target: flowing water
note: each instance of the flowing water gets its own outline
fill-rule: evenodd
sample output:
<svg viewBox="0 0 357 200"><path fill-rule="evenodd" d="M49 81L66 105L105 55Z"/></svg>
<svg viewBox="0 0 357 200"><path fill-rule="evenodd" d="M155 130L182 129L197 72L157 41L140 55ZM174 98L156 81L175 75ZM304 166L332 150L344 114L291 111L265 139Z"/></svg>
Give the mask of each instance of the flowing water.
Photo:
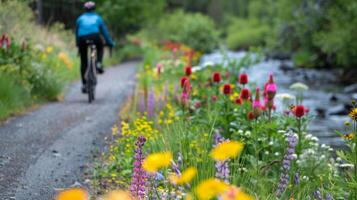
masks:
<svg viewBox="0 0 357 200"><path fill-rule="evenodd" d="M274 74L275 81L278 86L278 93L284 93L295 94L289 88L290 85L297 82L301 82L309 86L309 90L304 93L304 105L310 109L310 114L315 117L308 127L308 132L319 138L319 142L335 147L339 147L343 146L343 140L336 134L336 130L344 131L344 122L348 119L346 107L352 98L351 94L344 93L344 88L336 83L336 76L334 71L325 70L305 69L294 68L292 61L286 60L281 60L267 59L251 66L244 70L248 73L250 80L255 81L259 86L263 86L267 80L270 73ZM246 56L247 52L228 52L224 57L221 53L215 53L204 55L201 60L202 65L207 62L216 64L226 62L225 56L228 56L229 59L234 59L239 60ZM278 111L281 111L282 104L277 100Z"/></svg>

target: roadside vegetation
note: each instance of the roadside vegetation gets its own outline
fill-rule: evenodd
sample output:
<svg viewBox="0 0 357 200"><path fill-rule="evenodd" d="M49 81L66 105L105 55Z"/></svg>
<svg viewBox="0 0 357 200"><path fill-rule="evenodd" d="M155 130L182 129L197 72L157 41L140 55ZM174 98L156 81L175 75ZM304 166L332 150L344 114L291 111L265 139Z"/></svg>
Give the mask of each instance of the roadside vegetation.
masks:
<svg viewBox="0 0 357 200"><path fill-rule="evenodd" d="M138 84L135 94L121 111L119 121L112 128L113 141L101 161L96 164L92 180L92 192L94 196L100 196L114 190L105 199L117 198L128 199L255 199L352 199L357 195L355 167L357 163L355 145L357 140L355 136L357 120L356 101L349 115L351 120L345 122L345 130L339 133L348 145L348 149L335 151L327 145L318 143L318 138L307 132L307 127L313 118L304 102L304 93L309 87L301 83L292 84L290 93L277 93L279 86L274 81L274 75L267 76L265 85L258 85L244 72L246 68L259 61L259 57L254 60L249 54L239 62L227 59L226 64L201 63L190 67L198 61L199 54L183 44L169 43L163 46L147 46L144 62L138 73ZM277 105L283 106L277 109Z"/></svg>

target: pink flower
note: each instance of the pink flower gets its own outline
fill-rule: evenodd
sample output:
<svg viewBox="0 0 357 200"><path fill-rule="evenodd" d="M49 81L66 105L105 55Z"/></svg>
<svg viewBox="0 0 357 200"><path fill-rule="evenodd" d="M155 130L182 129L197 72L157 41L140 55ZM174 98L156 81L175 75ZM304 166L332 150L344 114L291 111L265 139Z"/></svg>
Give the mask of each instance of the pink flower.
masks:
<svg viewBox="0 0 357 200"><path fill-rule="evenodd" d="M274 81L273 76L271 73L269 76L269 81L265 84L264 91L264 96L268 98L268 100L272 100L274 98L277 91L277 86Z"/></svg>
<svg viewBox="0 0 357 200"><path fill-rule="evenodd" d="M6 49L8 49L10 46L10 38L6 35L8 34L3 34L0 39L0 42L1 48Z"/></svg>
<svg viewBox="0 0 357 200"><path fill-rule="evenodd" d="M162 64L158 63L160 64L157 64L156 68L157 66L157 72L159 76L161 74Z"/></svg>

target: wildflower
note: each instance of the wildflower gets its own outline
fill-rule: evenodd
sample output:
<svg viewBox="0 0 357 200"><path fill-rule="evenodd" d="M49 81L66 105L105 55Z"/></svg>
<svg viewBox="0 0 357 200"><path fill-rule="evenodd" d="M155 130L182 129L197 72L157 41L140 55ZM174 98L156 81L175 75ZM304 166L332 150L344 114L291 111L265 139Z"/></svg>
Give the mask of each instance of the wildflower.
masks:
<svg viewBox="0 0 357 200"><path fill-rule="evenodd" d="M227 183L229 183L229 171L228 160L224 160L226 161L217 161L215 164L216 170L216 174L214 175L218 178L223 180ZM215 135L214 140L215 138L215 146L223 142L227 141L229 140L225 140L225 138L221 136L219 132L218 131Z"/></svg>
<svg viewBox="0 0 357 200"><path fill-rule="evenodd" d="M322 196L320 191L318 188L314 193L314 198L317 200L322 200Z"/></svg>
<svg viewBox="0 0 357 200"><path fill-rule="evenodd" d="M192 73L192 67L191 66L187 66L186 68L185 66L185 72L186 76L190 76Z"/></svg>
<svg viewBox="0 0 357 200"><path fill-rule="evenodd" d="M233 158L239 155L243 149L244 145L241 143L237 141L227 141L217 145L211 152L211 155L214 160L219 161L223 161L228 159L229 158Z"/></svg>
<svg viewBox="0 0 357 200"><path fill-rule="evenodd" d="M253 112L248 112L247 116L248 120L254 120L255 118L255 116Z"/></svg>
<svg viewBox="0 0 357 200"><path fill-rule="evenodd" d="M162 69L162 64L158 63L156 67L157 69L157 74L160 76Z"/></svg>
<svg viewBox="0 0 357 200"><path fill-rule="evenodd" d="M349 114L350 118L355 121L357 122L357 107L355 108L353 108Z"/></svg>
<svg viewBox="0 0 357 200"><path fill-rule="evenodd" d="M174 175L170 176L170 179L173 184L181 185L185 184L190 183L192 179L196 176L197 172L197 169L193 167L191 167L182 172L181 176Z"/></svg>
<svg viewBox="0 0 357 200"><path fill-rule="evenodd" d="M182 88L187 84L185 83L190 81L189 80L187 77L182 77L180 80L181 85L180 83L181 87Z"/></svg>
<svg viewBox="0 0 357 200"><path fill-rule="evenodd" d="M219 72L215 72L215 74L214 72L212 78L213 82L218 83L221 81L221 76Z"/></svg>
<svg viewBox="0 0 357 200"><path fill-rule="evenodd" d="M196 101L194 105L196 109L200 108L201 107L201 103L202 102L198 101L197 102Z"/></svg>
<svg viewBox="0 0 357 200"><path fill-rule="evenodd" d="M277 91L277 86L275 82L274 83L273 75L271 74L270 73L269 78L268 82L265 84L264 91L265 96L268 100L272 100L274 98Z"/></svg>
<svg viewBox="0 0 357 200"><path fill-rule="evenodd" d="M214 95L211 97L211 99L213 102L217 101L218 97Z"/></svg>
<svg viewBox="0 0 357 200"><path fill-rule="evenodd" d="M220 199L225 200L253 200L253 198L249 195L244 192L239 188L238 188L235 186L230 186L226 192L222 195L221 194Z"/></svg>
<svg viewBox="0 0 357 200"><path fill-rule="evenodd" d="M260 114L262 106L260 102L260 90L258 86L256 89L256 94L255 98L253 102L253 106L254 114L257 118Z"/></svg>
<svg viewBox="0 0 357 200"><path fill-rule="evenodd" d="M182 105L187 106L188 104L189 99L189 95L185 92L182 92L181 95L181 97L180 97Z"/></svg>
<svg viewBox="0 0 357 200"><path fill-rule="evenodd" d="M117 191L113 191L107 194L104 198L104 200L134 200L134 199L130 194L130 193L126 191L122 191L118 190Z"/></svg>
<svg viewBox="0 0 357 200"><path fill-rule="evenodd" d="M239 83L243 85L247 84L248 82L248 75L245 73L243 73L239 75Z"/></svg>
<svg viewBox="0 0 357 200"><path fill-rule="evenodd" d="M170 165L172 159L172 155L171 152L162 152L158 153L154 153L147 156L143 163L143 167L147 172L154 173L160 169L160 168L167 167Z"/></svg>
<svg viewBox="0 0 357 200"><path fill-rule="evenodd" d="M308 90L309 88L308 86L302 83L298 82L293 84L290 86L290 89L295 90L301 92Z"/></svg>
<svg viewBox="0 0 357 200"><path fill-rule="evenodd" d="M230 84L224 84L223 89L223 93L226 95L228 95L232 93L232 88Z"/></svg>
<svg viewBox="0 0 357 200"><path fill-rule="evenodd" d="M303 105L298 105L294 107L293 110L293 114L298 118L300 118L305 115L306 109Z"/></svg>
<svg viewBox="0 0 357 200"><path fill-rule="evenodd" d="M242 99L241 98L237 98L236 97L235 102L237 105L241 105L242 103Z"/></svg>
<svg viewBox="0 0 357 200"><path fill-rule="evenodd" d="M352 140L354 137L354 133L349 133L344 135L343 134L343 138L348 140Z"/></svg>
<svg viewBox="0 0 357 200"><path fill-rule="evenodd" d="M222 194L228 189L229 185L220 180L211 178L212 179L208 179L200 183L199 184L196 189L196 192L199 199L204 200L208 200L213 198L217 196Z"/></svg>
<svg viewBox="0 0 357 200"><path fill-rule="evenodd" d="M295 155L295 148L298 142L297 136L291 132L287 135L288 144L288 148L283 160L282 165L283 170L280 177L280 180L277 191L276 192L277 197L280 197L283 192L284 192L288 185L290 180L289 173L291 165L291 162L296 158Z"/></svg>
<svg viewBox="0 0 357 200"><path fill-rule="evenodd" d="M250 96L250 92L249 89L243 88L241 92L240 96L242 100L249 100Z"/></svg>
<svg viewBox="0 0 357 200"><path fill-rule="evenodd" d="M143 169L143 157L142 148L145 142L146 142L146 138L143 136L139 136L135 144L136 144L137 147L135 151L135 158L133 172L131 184L130 189L132 195L137 198L142 199L146 196L145 195L146 191L145 191L147 175L145 171Z"/></svg>
<svg viewBox="0 0 357 200"><path fill-rule="evenodd" d="M53 52L53 48L54 47L50 46L46 48L45 52L48 54L49 54Z"/></svg>
<svg viewBox="0 0 357 200"><path fill-rule="evenodd" d="M6 35L8 34L3 34L1 38L0 37L0 42L1 48L6 49L8 49L10 46L10 40L8 36Z"/></svg>
<svg viewBox="0 0 357 200"><path fill-rule="evenodd" d="M78 188L70 188L72 189L67 189L63 191L62 191L56 196L56 200L89 200L89 198L88 194L84 189Z"/></svg>

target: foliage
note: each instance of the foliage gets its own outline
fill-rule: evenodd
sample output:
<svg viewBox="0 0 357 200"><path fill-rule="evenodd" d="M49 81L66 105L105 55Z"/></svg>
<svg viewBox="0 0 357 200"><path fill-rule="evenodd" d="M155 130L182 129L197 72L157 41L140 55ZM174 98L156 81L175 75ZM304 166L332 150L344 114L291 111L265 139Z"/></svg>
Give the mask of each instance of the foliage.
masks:
<svg viewBox="0 0 357 200"><path fill-rule="evenodd" d="M260 22L259 20L255 19L250 19L246 20L246 19L235 18L228 24L230 24L227 29L227 37L226 41L228 48L235 50L240 48L244 48L247 49L252 46L264 46L265 44L266 37L269 31L269 26Z"/></svg>
<svg viewBox="0 0 357 200"><path fill-rule="evenodd" d="M73 49L73 37L71 33L64 30L62 25L56 24L46 29L35 24L32 12L24 1L1 1L0 12L0 36L6 38L5 45L1 45L0 52L0 74L2 81L8 81L8 83L2 85L1 110L3 110L2 114L0 118L2 119L16 112L23 110L27 106L36 103L48 100L57 100L61 94L65 84L79 75L78 70L73 69L75 63L73 59L76 53ZM32 34L25 35L24 32Z"/></svg>
<svg viewBox="0 0 357 200"><path fill-rule="evenodd" d="M160 17L163 11L165 5L165 1L161 0L129 0L131 1L123 0L97 0L99 9L99 13L101 13L104 19L108 24L111 31L113 31L115 36L119 38L128 33L134 32L138 30L148 23L152 23Z"/></svg>
<svg viewBox="0 0 357 200"><path fill-rule="evenodd" d="M199 51L206 52L211 51L217 46L218 42L218 33L215 28L214 22L208 17L198 13L192 14L183 12L182 10L178 10L173 13L162 17L158 23L158 25L155 29L157 39L169 40L178 42L186 44Z"/></svg>
<svg viewBox="0 0 357 200"><path fill-rule="evenodd" d="M295 84L291 88L297 92L298 97L294 103L292 95L279 95L284 101L282 113L274 111L271 103L273 78L264 87L264 95L268 103L256 107L257 93L251 90L256 86L252 81L247 84L237 84L237 73L246 70L241 67L255 63L249 59L242 59L238 63L228 62L222 64L202 63L187 74L187 59L181 48L177 51L163 51L159 48L151 47L147 51L161 52L161 56L147 52L144 66L139 71L138 80L146 83L139 86L129 109L122 117L121 135L115 130L116 139L111 148L119 151L107 153L104 157L105 162L95 171L94 185L99 186L104 182L109 184L100 187L114 188L119 185L109 183L120 181L120 187L128 188L131 183L133 165L138 166L134 156L134 143L140 135L147 139L142 151L146 155L159 152L171 152L173 156L171 166L164 166L155 173L147 176L146 194L148 198L169 199L182 198L190 196L203 197L199 188L208 185L213 196L222 195L220 189L239 184L240 190L257 199L298 199L319 198L315 195L336 199L344 198L349 191L345 186L345 175L338 160L333 158L331 147L318 144L318 139L307 132L307 127L312 118L303 105L303 93L308 87L302 84ZM220 165L211 152L219 152L219 156L231 158L224 160L227 165ZM229 144L233 146L229 150L219 151L217 144ZM222 75L219 81L213 82L212 77L213 72L218 72ZM245 101L242 94L244 89L250 89L250 94ZM178 186L171 180L185 180L186 185ZM227 166L223 174L219 174L218 166ZM245 144L241 154L237 157L241 149L240 143ZM296 146L291 147L292 138L295 138ZM221 141L217 139L218 133L222 136ZM229 139L232 143L222 142ZM170 178L174 173L178 177ZM189 174L185 169L192 169ZM179 175L184 171L185 177ZM211 179L213 176L221 180ZM291 108L291 104L297 105Z"/></svg>

